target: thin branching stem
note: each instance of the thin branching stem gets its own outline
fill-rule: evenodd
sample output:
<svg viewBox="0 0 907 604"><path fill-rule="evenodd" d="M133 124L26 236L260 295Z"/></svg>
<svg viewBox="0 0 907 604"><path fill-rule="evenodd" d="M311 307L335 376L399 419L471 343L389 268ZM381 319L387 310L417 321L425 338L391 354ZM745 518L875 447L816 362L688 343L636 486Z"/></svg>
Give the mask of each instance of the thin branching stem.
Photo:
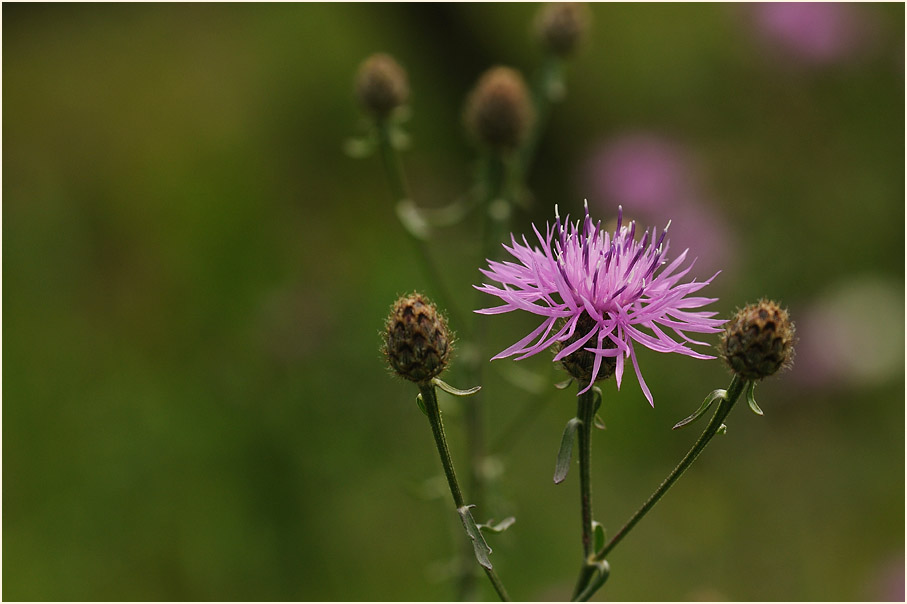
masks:
<svg viewBox="0 0 907 604"><path fill-rule="evenodd" d="M441 272L430 255L426 241L416 236L410 229L403 225L408 237L416 249L417 255L422 265L423 271L435 295L437 303L446 310L449 317L458 330L466 330L468 326L467 322L463 321L458 308L453 305L454 298L449 293L441 277ZM395 203L399 204L406 200L411 200L401 160L391 140L390 127L387 120L378 120L376 124L378 139L378 146L386 176Z"/></svg>
<svg viewBox="0 0 907 604"><path fill-rule="evenodd" d="M689 467L719 431L725 419L749 382L738 377L734 376L724 398L722 398L715 413L703 432L691 449L651 496L610 540L601 551L596 554L593 559L597 561L604 561L606 557L614 548L654 506ZM594 594L604 581L590 583L575 600L586 601Z"/></svg>
<svg viewBox="0 0 907 604"><path fill-rule="evenodd" d="M420 390L427 415L429 420L436 445L444 470L454 503L458 510L466 506L456 475L447 443L435 388L433 384L420 385ZM510 601L506 590L494 570L490 568L483 567L501 601Z"/></svg>
<svg viewBox="0 0 907 604"><path fill-rule="evenodd" d="M580 489L583 559L583 563L575 586L574 597L583 590L595 571L595 566L588 564L594 553L594 547L591 472L591 439L595 408L595 392L592 388L578 396L577 407L577 419L581 420L578 429L578 451L580 470ZM577 388L582 389L585 385L580 383Z"/></svg>

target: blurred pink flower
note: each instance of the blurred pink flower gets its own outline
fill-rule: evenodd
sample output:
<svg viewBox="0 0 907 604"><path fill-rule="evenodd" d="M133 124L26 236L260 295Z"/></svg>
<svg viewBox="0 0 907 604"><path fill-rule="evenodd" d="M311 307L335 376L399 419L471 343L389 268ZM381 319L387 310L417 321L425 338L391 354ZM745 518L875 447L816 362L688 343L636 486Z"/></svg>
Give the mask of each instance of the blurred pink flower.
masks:
<svg viewBox="0 0 907 604"><path fill-rule="evenodd" d="M693 273L704 278L719 269L729 270L733 268L735 256L726 222L715 206L705 201L705 194L700 190L695 158L684 146L654 133L635 132L607 140L593 153L584 170L582 190L591 192L590 200L608 213L613 213L622 205L627 215L646 223L665 222L669 216L673 221L671 240L676 249L695 249L699 259Z"/></svg>
<svg viewBox="0 0 907 604"><path fill-rule="evenodd" d="M777 3L757 3L749 6L754 23L755 32L770 46L807 63L818 64L834 63L853 56L862 48L868 39L866 15L861 7L849 3L801 2L781 2Z"/></svg>
<svg viewBox="0 0 907 604"><path fill-rule="evenodd" d="M876 570L867 587L867 599L871 601L901 602L905 600L905 562L904 553L894 556L885 562Z"/></svg>
<svg viewBox="0 0 907 604"><path fill-rule="evenodd" d="M590 175L599 197L604 197L612 207L623 205L633 212L656 212L665 213L674 209L674 203L692 186L689 181L691 172L686 155L678 146L658 136L646 133L637 133L618 138L608 142L592 157L590 168Z"/></svg>

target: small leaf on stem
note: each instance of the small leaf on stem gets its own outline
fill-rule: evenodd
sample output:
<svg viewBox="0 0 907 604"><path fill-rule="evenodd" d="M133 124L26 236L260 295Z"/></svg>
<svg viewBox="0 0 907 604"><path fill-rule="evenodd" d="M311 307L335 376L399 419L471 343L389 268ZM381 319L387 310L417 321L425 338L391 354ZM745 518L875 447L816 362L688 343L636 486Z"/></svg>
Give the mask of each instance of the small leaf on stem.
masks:
<svg viewBox="0 0 907 604"><path fill-rule="evenodd" d="M454 396L464 397L473 395L480 391L482 387L478 386L465 390L460 390L450 385L436 377L432 379L432 383L442 390Z"/></svg>
<svg viewBox="0 0 907 604"><path fill-rule="evenodd" d="M717 434L723 435L727 433L727 428L726 424L722 423L717 430L716 433Z"/></svg>
<svg viewBox="0 0 907 604"><path fill-rule="evenodd" d="M371 138L367 138L349 138L344 143L344 151L349 158L356 159L361 159L369 157L374 153L375 147L375 141Z"/></svg>
<svg viewBox="0 0 907 604"><path fill-rule="evenodd" d="M467 505L457 509L467 533L473 543L474 551L476 558L480 565L487 569L491 570L493 567L488 557L492 550L487 544L482 534L471 513L470 509L474 505Z"/></svg>
<svg viewBox="0 0 907 604"><path fill-rule="evenodd" d="M760 416L764 416L763 412L756 402L755 398L754 393L756 382L751 380L746 391L747 401L751 410L756 414Z"/></svg>
<svg viewBox="0 0 907 604"><path fill-rule="evenodd" d="M603 560L595 562L596 572L586 586L575 600L578 601L586 601L608 580L610 573L610 566L606 560Z"/></svg>
<svg viewBox="0 0 907 604"><path fill-rule="evenodd" d="M511 516L504 519L500 522L496 524L493 524L493 519L489 519L488 523L477 525L480 530L496 533L500 533L508 529L511 525L515 523L515 517Z"/></svg>
<svg viewBox="0 0 907 604"><path fill-rule="evenodd" d="M402 199L397 204L395 208L398 217L405 229L414 237L421 240L427 240L431 233L430 227L421 215L412 200L406 199Z"/></svg>
<svg viewBox="0 0 907 604"><path fill-rule="evenodd" d="M727 391L723 389L716 389L707 396L698 410L688 417L674 425L672 429L677 429L685 426L693 422L706 413L715 400L726 399Z"/></svg>
<svg viewBox="0 0 907 604"><path fill-rule="evenodd" d="M562 390L567 389L573 382L574 378L571 377L561 382L559 382L555 384L555 388Z"/></svg>
<svg viewBox="0 0 907 604"><path fill-rule="evenodd" d="M410 148L411 144L410 136L401 128L397 127L392 127L389 133L390 145L397 151L404 151Z"/></svg>
<svg viewBox="0 0 907 604"><path fill-rule="evenodd" d="M569 470L571 462L573 445L577 428L581 425L582 421L575 417L567 421L563 434L556 462L556 467L554 475L554 483L559 484L565 479Z"/></svg>
<svg viewBox="0 0 907 604"><path fill-rule="evenodd" d="M428 415L423 399L421 393L419 393L418 395L417 393L416 401L419 408L423 414L427 417Z"/></svg>
<svg viewBox="0 0 907 604"><path fill-rule="evenodd" d="M606 430L606 426L605 423L598 413L594 417L593 424L595 428L602 430Z"/></svg>
<svg viewBox="0 0 907 604"><path fill-rule="evenodd" d="M604 527L598 522L593 520L592 524L594 537L593 542L596 555L604 548L606 542L605 539L606 536Z"/></svg>

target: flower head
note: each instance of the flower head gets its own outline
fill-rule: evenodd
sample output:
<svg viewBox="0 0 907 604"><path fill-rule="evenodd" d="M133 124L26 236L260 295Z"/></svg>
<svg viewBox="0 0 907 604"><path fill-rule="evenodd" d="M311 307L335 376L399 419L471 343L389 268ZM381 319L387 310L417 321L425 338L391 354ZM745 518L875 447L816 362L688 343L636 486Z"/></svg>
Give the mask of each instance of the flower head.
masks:
<svg viewBox="0 0 907 604"><path fill-rule="evenodd" d="M415 292L409 295L400 297L395 303L385 325L383 350L390 368L400 376L416 383L426 383L444 371L448 363L451 349L451 336L445 319L425 296Z"/></svg>
<svg viewBox="0 0 907 604"><path fill-rule="evenodd" d="M582 41L589 27L590 18L588 9L584 4L569 2L559 2L545 5L537 15L536 26L538 36L543 45L554 54L563 57L571 56Z"/></svg>
<svg viewBox="0 0 907 604"><path fill-rule="evenodd" d="M740 310L726 326L719 343L719 353L731 370L743 379L750 380L759 380L774 374L781 368L790 366L792 360L795 329L787 311L772 300L762 299L758 303L749 305Z"/></svg>
<svg viewBox="0 0 907 604"><path fill-rule="evenodd" d="M858 55L872 38L872 22L862 8L850 3L820 2L771 2L767 3L755 3L749 6L752 11L749 21L755 26L756 32L772 51L780 51L804 64L834 64Z"/></svg>
<svg viewBox="0 0 907 604"><path fill-rule="evenodd" d="M409 88L406 71L389 55L384 53L376 53L367 58L360 66L355 79L355 88L358 99L361 105L366 112L379 119L385 119L391 114L393 110L402 105L407 101L409 94Z"/></svg>
<svg viewBox="0 0 907 604"><path fill-rule="evenodd" d="M507 67L497 66L485 71L468 97L464 115L464 120L468 129L479 143L499 152L511 152L524 141L534 119L534 111L528 89L522 76L517 70Z"/></svg>
<svg viewBox="0 0 907 604"><path fill-rule="evenodd" d="M559 344L554 361L561 361L578 352L592 355L590 373L573 376L588 382L584 392L602 375L608 375L612 366L619 389L627 357L631 361L641 388L649 402L653 404L652 395L641 375L634 342L659 352L674 352L701 359L715 358L690 349L689 344L707 345L689 337L686 332L716 333L725 321L713 318L716 312L697 310L717 299L691 296L714 279L680 283L693 264L681 269L687 255L686 250L667 265L667 229L647 231L637 241L635 222L622 226L622 208L619 212L614 234L601 229L601 222L593 223L586 204L584 221L563 224L555 208L556 224L547 226L544 236L533 226L541 246L532 247L524 236L521 244L512 236L512 246L503 246L518 262L489 262L489 269L480 272L503 287L485 284L476 287L480 291L499 297L505 305L475 311L482 314L498 314L515 310L524 310L543 317L543 322L527 336L494 357L498 359L518 354L517 361ZM668 332L674 332L680 341L673 339Z"/></svg>

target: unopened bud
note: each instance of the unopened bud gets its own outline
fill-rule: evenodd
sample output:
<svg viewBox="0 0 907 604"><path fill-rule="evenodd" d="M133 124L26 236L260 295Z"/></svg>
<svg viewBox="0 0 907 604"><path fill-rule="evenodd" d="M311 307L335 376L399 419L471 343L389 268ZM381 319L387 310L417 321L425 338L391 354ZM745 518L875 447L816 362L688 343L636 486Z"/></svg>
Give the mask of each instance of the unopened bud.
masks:
<svg viewBox="0 0 907 604"><path fill-rule="evenodd" d="M356 94L360 103L365 111L380 119L386 118L393 110L407 101L409 94L409 89L406 71L390 56L383 53L377 53L372 55L361 64L356 76L355 85Z"/></svg>
<svg viewBox="0 0 907 604"><path fill-rule="evenodd" d="M588 28L590 18L588 9L584 4L578 3L565 2L548 4L539 12L536 22L537 33L542 43L548 50L561 57L572 55L582 41Z"/></svg>
<svg viewBox="0 0 907 604"><path fill-rule="evenodd" d="M464 117L467 128L479 142L497 151L510 151L518 147L527 135L534 117L534 112L527 88L522 76L516 70L505 67L494 67L484 73L468 97Z"/></svg>
<svg viewBox="0 0 907 604"><path fill-rule="evenodd" d="M720 355L733 372L745 380L757 380L770 376L783 367L789 366L792 360L795 329L787 310L780 307L776 302L763 299L740 310L726 325L718 346Z"/></svg>
<svg viewBox="0 0 907 604"><path fill-rule="evenodd" d="M447 367L451 346L451 338L445 319L428 299L417 292L397 299L386 322L384 353L391 369L405 379L422 384L426 383L441 373Z"/></svg>

